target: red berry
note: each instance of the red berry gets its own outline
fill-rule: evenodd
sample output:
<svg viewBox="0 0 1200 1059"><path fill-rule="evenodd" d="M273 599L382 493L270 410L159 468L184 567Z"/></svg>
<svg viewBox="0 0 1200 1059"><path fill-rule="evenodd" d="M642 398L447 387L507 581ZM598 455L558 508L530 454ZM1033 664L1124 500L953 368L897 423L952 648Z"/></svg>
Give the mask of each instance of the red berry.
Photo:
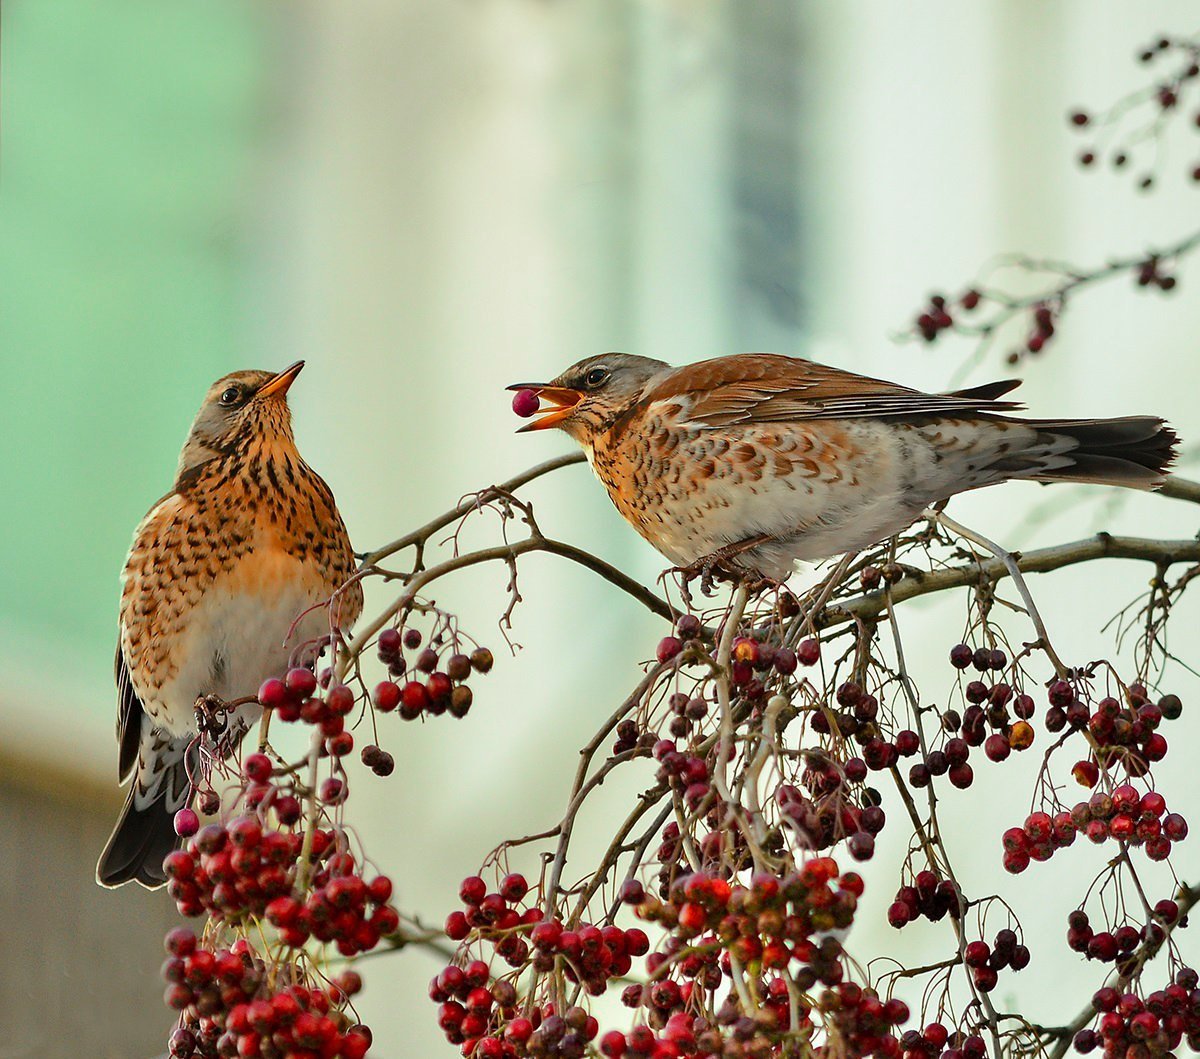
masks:
<svg viewBox="0 0 1200 1059"><path fill-rule="evenodd" d="M540 398L537 389L519 389L515 394L512 401L512 408L515 414L522 418L529 418L536 414L540 407Z"/></svg>
<svg viewBox="0 0 1200 1059"><path fill-rule="evenodd" d="M199 819L194 810L185 807L177 811L174 816L173 822L175 833L181 837L187 838L196 834L199 828Z"/></svg>
<svg viewBox="0 0 1200 1059"><path fill-rule="evenodd" d="M277 708L288 702L291 696L284 682L277 678L269 678L260 686L257 697L260 704L267 709Z"/></svg>
<svg viewBox="0 0 1200 1059"><path fill-rule="evenodd" d="M602 1054L610 1059L622 1059L626 1053L627 1042L624 1034L615 1029L604 1034L600 1041L600 1050Z"/></svg>
<svg viewBox="0 0 1200 1059"><path fill-rule="evenodd" d="M1177 813L1171 813L1162 818L1162 832L1165 837L1173 842L1182 841L1188 835L1188 826L1184 817Z"/></svg>
<svg viewBox="0 0 1200 1059"><path fill-rule="evenodd" d="M820 655L820 645L818 640L811 637L801 641L797 649L796 656L799 663L805 666L810 666L815 664L819 661Z"/></svg>
<svg viewBox="0 0 1200 1059"><path fill-rule="evenodd" d="M341 804L345 799L348 792L344 781L337 777L331 777L323 781L318 793L320 800L326 804L333 805Z"/></svg>
<svg viewBox="0 0 1200 1059"><path fill-rule="evenodd" d="M1024 871L1028 866L1030 862L1030 857L1027 852L1019 850L1005 852L1003 859L1003 866L1006 871L1014 874L1018 874Z"/></svg>
<svg viewBox="0 0 1200 1059"><path fill-rule="evenodd" d="M1002 762L1010 755L1011 749L1009 741L1002 733L996 732L987 737L984 743L984 750L987 757L994 762Z"/></svg>
<svg viewBox="0 0 1200 1059"><path fill-rule="evenodd" d="M296 667L289 670L286 675L284 681L286 687L291 696L296 699L302 700L310 698L317 689L317 680L312 671L306 668Z"/></svg>
<svg viewBox="0 0 1200 1059"><path fill-rule="evenodd" d="M982 967L986 965L991 955L991 950L986 942L979 940L968 943L964 951L964 961L968 967Z"/></svg>
<svg viewBox="0 0 1200 1059"><path fill-rule="evenodd" d="M1141 797L1140 802L1140 810L1144 817L1159 817L1165 812L1166 806L1166 802L1162 795L1152 790Z"/></svg>
<svg viewBox="0 0 1200 1059"><path fill-rule="evenodd" d="M410 681L404 685L401 692L400 709L400 715L407 720L413 720L430 707L430 698L425 685L417 681Z"/></svg>
<svg viewBox="0 0 1200 1059"><path fill-rule="evenodd" d="M355 697L352 689L342 683L329 689L326 695L325 700L328 707L335 715L345 716L352 712L355 704Z"/></svg>
<svg viewBox="0 0 1200 1059"><path fill-rule="evenodd" d="M656 656L659 662L664 664L672 660L679 655L683 647L682 641L673 636L667 636L662 638L657 646Z"/></svg>
<svg viewBox="0 0 1200 1059"><path fill-rule="evenodd" d="M524 876L518 873L511 873L503 878L501 882L499 892L508 902L516 902L521 900L526 894L528 890L528 885Z"/></svg>
<svg viewBox="0 0 1200 1059"><path fill-rule="evenodd" d="M466 938L470 931L470 927L463 911L456 910L447 916L444 926L444 930L448 938L455 941L460 941Z"/></svg>

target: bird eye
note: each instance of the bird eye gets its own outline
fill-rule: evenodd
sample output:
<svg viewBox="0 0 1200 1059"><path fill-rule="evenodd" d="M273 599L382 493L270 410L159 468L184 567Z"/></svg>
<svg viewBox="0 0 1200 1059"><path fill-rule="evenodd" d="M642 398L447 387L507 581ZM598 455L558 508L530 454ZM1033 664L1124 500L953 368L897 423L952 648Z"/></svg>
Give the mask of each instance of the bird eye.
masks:
<svg viewBox="0 0 1200 1059"><path fill-rule="evenodd" d="M587 372L584 379L585 385L589 388L597 388L607 381L610 376L610 372L606 368L600 367L596 367Z"/></svg>
<svg viewBox="0 0 1200 1059"><path fill-rule="evenodd" d="M235 386L231 386L221 393L219 400L221 405L228 407L236 404L241 396L241 392L239 388Z"/></svg>

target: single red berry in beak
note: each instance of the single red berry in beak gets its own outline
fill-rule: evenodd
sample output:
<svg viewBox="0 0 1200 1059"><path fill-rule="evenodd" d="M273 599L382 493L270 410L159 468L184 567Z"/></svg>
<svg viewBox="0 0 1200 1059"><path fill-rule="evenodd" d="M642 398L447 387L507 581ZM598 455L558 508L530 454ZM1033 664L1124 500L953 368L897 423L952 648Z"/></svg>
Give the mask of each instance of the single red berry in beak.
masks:
<svg viewBox="0 0 1200 1059"><path fill-rule="evenodd" d="M523 418L529 418L536 414L540 407L540 399L536 390L527 388L516 391L512 403L512 407L515 414Z"/></svg>

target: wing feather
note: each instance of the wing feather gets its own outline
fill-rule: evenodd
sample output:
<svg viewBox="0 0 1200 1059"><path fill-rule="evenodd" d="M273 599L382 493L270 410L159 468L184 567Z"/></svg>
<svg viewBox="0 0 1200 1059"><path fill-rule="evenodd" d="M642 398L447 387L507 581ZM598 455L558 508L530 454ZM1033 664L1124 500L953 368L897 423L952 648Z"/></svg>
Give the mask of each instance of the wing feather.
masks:
<svg viewBox="0 0 1200 1059"><path fill-rule="evenodd" d="M123 782L129 777L137 763L144 710L130 678L123 650L118 643L115 661L115 674L118 697L117 739L119 746L119 779Z"/></svg>
<svg viewBox="0 0 1200 1059"><path fill-rule="evenodd" d="M801 359L774 354L746 354L707 361L675 370L661 379L645 397L648 402L687 397L686 418L691 422L713 427L758 423L772 423L839 418L879 418L929 414L996 413L1021 409L1020 403L996 400L1020 383L1004 381L947 394L931 394Z"/></svg>

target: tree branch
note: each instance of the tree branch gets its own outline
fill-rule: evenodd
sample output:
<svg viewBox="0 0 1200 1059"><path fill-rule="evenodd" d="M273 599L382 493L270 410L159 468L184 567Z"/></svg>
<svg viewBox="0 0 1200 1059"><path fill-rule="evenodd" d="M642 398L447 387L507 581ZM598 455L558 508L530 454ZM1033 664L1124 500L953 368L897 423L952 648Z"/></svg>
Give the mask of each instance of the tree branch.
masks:
<svg viewBox="0 0 1200 1059"><path fill-rule="evenodd" d="M1165 540L1131 537L1118 537L1101 532L1092 538L1023 553L1012 553L1017 567L1022 573L1043 573L1102 558L1136 559L1166 566L1180 562L1200 563L1200 540ZM825 628L856 620L870 620L886 610L889 590L893 603L898 604L912 598L987 581L997 581L1010 575L1003 559L994 558L983 562L969 563L932 572L910 571L904 579L889 589L867 593L827 609L817 622L818 627Z"/></svg>

